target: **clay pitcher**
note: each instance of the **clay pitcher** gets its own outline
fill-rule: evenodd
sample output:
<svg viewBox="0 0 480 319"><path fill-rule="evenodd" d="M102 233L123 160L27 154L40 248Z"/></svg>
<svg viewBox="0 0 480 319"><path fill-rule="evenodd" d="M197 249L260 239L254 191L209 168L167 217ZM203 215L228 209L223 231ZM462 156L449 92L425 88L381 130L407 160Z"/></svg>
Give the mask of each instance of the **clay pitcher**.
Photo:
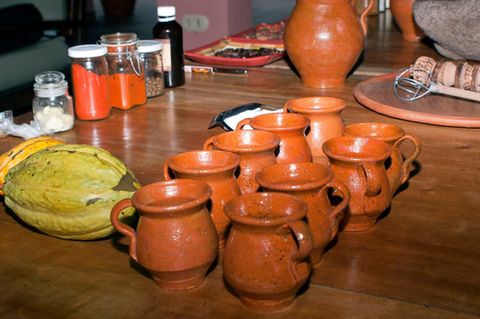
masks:
<svg viewBox="0 0 480 319"><path fill-rule="evenodd" d="M135 193L131 199L123 199L112 208L111 221L116 230L130 238L130 256L149 271L158 286L170 290L183 290L197 287L203 282L208 269L215 259L218 251L218 242L215 228L205 205L211 194L210 187L205 183L200 181L179 179L174 181L153 183L143 187ZM123 210L131 206L135 207L140 216L136 231L126 224L121 223L118 219Z"/></svg>
<svg viewBox="0 0 480 319"><path fill-rule="evenodd" d="M391 2L391 11L402 33L403 39L406 41L414 42L419 41L424 37L424 33L416 24L414 20L413 11L413 4L416 0L395 0Z"/></svg>
<svg viewBox="0 0 480 319"><path fill-rule="evenodd" d="M368 13L372 8L375 1L371 0L368 6L362 13L359 19L351 0L298 0L289 18L286 27L284 37L285 48L291 61L299 72L304 85L308 87L321 88L339 87L343 85L349 72L356 62L364 48L364 41L367 31L366 17Z"/></svg>
<svg viewBox="0 0 480 319"><path fill-rule="evenodd" d="M240 187L242 194L252 193L257 191L259 186L255 180L256 173L266 166L271 165L276 163L276 157L274 152L277 148L280 142L279 137L275 134L266 131L252 130L241 130L224 133L210 138L204 143L204 149L208 150L214 147L217 149L232 152L240 156L240 172L237 177L237 181Z"/></svg>
<svg viewBox="0 0 480 319"><path fill-rule="evenodd" d="M392 148L391 160L390 165L387 170L387 174L391 182L390 184L392 195L396 192L399 186L405 183L409 178L410 171L412 162L418 157L421 147L419 140L414 136L409 134L405 134L404 130L400 127L396 125L384 123L357 123L346 126L344 129L344 135L369 137L378 139L390 145ZM400 145L405 141L409 141L413 144L414 148L413 152L405 157L405 159L400 149Z"/></svg>
<svg viewBox="0 0 480 319"><path fill-rule="evenodd" d="M391 154L391 147L385 143L379 140L371 138L344 136L331 139L324 143L323 148L330 161L330 166L335 178L344 183L349 189L351 196L350 202L345 212L345 216L342 222L344 231L364 231L369 229L375 224L378 217L390 204L392 197L390 189L390 184L384 162Z"/></svg>
<svg viewBox="0 0 480 319"><path fill-rule="evenodd" d="M225 205L225 212L232 221L232 228L227 241L224 254L223 271L225 280L238 295L243 304L249 308L259 311L270 311L282 309L293 303L297 291L308 279L311 269L308 257L313 246L313 242L308 226L302 219L306 215L307 207L305 202L292 195L278 193L255 193L239 196Z"/></svg>
<svg viewBox="0 0 480 319"><path fill-rule="evenodd" d="M217 231L220 249L223 249L230 222L227 216L224 214L223 207L229 200L241 194L239 186L234 176L234 173L240 162L238 155L232 153L219 150L212 150L208 151L191 151L179 154L168 159L164 164L164 176L166 180L171 180L170 169L176 178L183 178L199 180L206 182L212 188L212 193L211 200L212 204L211 211L211 217Z"/></svg>
<svg viewBox="0 0 480 319"><path fill-rule="evenodd" d="M341 136L344 125L339 112L345 108L346 104L344 100L331 97L307 97L289 100L284 106L284 112L291 112L303 114L310 119L310 130L306 137L311 150L314 162L318 162L324 164L328 164L328 160L321 147L325 141L334 137Z"/></svg>
<svg viewBox="0 0 480 319"><path fill-rule="evenodd" d="M245 125L250 125L253 129L258 130L267 131L275 134L280 138L279 151L276 159L278 163L284 163L307 162L312 161L312 156L310 148L305 136L305 132L311 121L306 117L300 114L288 113L271 113L257 116L253 118L247 118L240 121L237 125L237 130L242 129Z"/></svg>
<svg viewBox="0 0 480 319"><path fill-rule="evenodd" d="M313 266L317 266L320 261L325 247L337 234L339 222L343 216L343 212L350 200L350 194L348 188L342 183L333 179L333 174L327 167L321 164L305 162L307 163L281 164L277 164L266 167L257 174L257 181L265 191L284 192L298 197L306 202L308 206L306 219L313 237L314 245L310 258ZM331 189L335 190L336 194L342 197L342 201L338 205L333 206L328 196L328 191Z"/></svg>

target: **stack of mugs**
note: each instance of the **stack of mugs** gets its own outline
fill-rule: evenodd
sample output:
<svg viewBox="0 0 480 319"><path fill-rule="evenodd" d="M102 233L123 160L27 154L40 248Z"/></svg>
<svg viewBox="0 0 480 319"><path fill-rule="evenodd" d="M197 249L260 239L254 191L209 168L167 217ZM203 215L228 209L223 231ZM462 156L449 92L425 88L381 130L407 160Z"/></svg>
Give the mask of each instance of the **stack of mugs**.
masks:
<svg viewBox="0 0 480 319"><path fill-rule="evenodd" d="M310 97L287 101L283 112L262 115L241 121L236 130L211 137L204 143L203 150L188 151L169 158L163 166L166 181L148 185L137 191L133 197L117 204L112 211L112 222L117 229L131 239L130 256L150 271L156 283L166 289L183 290L200 286L214 261L222 264L225 281L237 294L244 305L252 309L267 311L282 309L293 303L296 293L307 281L313 268L319 265L324 249L340 230L347 232L367 231L374 226L378 217L389 205L399 186L408 180L411 164L420 153L420 143L414 136L407 134L398 126L381 123L357 123L344 127L339 112L346 106L343 100L327 97ZM134 230L118 221L118 214L128 206L134 206L140 214L139 226ZM413 144L415 150L405 157L399 146L407 140ZM243 130L249 124L253 130Z"/></svg>

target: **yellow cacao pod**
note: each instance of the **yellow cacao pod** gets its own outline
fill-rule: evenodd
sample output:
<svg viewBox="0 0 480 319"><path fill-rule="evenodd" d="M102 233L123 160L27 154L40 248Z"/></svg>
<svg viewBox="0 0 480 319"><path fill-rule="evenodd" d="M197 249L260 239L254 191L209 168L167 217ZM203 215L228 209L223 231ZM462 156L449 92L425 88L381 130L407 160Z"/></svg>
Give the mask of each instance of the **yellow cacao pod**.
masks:
<svg viewBox="0 0 480 319"><path fill-rule="evenodd" d="M5 176L8 174L9 170L31 155L50 146L61 144L65 143L61 141L47 136L39 136L41 137L32 138L25 141L17 145L10 150L0 156L0 184L3 184L5 180ZM0 188L0 195L4 194Z"/></svg>

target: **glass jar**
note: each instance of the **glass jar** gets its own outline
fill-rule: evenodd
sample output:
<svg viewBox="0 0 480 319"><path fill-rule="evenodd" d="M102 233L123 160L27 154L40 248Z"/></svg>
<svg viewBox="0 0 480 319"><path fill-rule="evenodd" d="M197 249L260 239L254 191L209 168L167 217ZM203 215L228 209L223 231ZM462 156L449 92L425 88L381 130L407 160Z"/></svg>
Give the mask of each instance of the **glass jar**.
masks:
<svg viewBox="0 0 480 319"><path fill-rule="evenodd" d="M133 33L116 33L114 34L102 35L100 39L100 43L107 48L107 59L109 74L109 80L110 98L112 107L126 110L131 108L136 105L140 105L145 103L147 98L146 93L146 87L144 75L144 68L143 64L138 57L137 35Z"/></svg>
<svg viewBox="0 0 480 319"><path fill-rule="evenodd" d="M80 45L68 48L68 54L72 59L72 73L73 89L75 100L75 111L77 118L84 120L96 120L106 118L110 115L111 107L109 92L108 73L108 68L106 58L107 48L100 45Z"/></svg>
<svg viewBox="0 0 480 319"><path fill-rule="evenodd" d="M138 46L139 56L144 65L147 95L147 97L152 97L162 95L164 92L164 85L162 57L162 43L152 40L144 40L138 42Z"/></svg>
<svg viewBox="0 0 480 319"><path fill-rule="evenodd" d="M34 90L35 94L32 103L33 116L35 121L43 132L49 134L68 130L72 128L74 124L74 115L72 99L68 93L68 84L65 80L64 74L56 71L47 71L39 74L35 77Z"/></svg>

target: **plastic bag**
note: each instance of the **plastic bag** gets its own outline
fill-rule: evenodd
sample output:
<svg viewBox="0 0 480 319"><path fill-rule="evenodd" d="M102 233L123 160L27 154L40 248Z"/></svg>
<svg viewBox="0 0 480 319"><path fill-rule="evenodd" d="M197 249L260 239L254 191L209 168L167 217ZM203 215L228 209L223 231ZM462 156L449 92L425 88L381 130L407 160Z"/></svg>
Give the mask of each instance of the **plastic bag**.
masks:
<svg viewBox="0 0 480 319"><path fill-rule="evenodd" d="M8 111L0 112L0 138L3 138L9 135L17 136L22 138L27 139L43 135L46 134L40 129L39 125L35 121L31 121L30 124L22 124L18 125L14 123L13 116L13 112L10 110L6 110Z"/></svg>

